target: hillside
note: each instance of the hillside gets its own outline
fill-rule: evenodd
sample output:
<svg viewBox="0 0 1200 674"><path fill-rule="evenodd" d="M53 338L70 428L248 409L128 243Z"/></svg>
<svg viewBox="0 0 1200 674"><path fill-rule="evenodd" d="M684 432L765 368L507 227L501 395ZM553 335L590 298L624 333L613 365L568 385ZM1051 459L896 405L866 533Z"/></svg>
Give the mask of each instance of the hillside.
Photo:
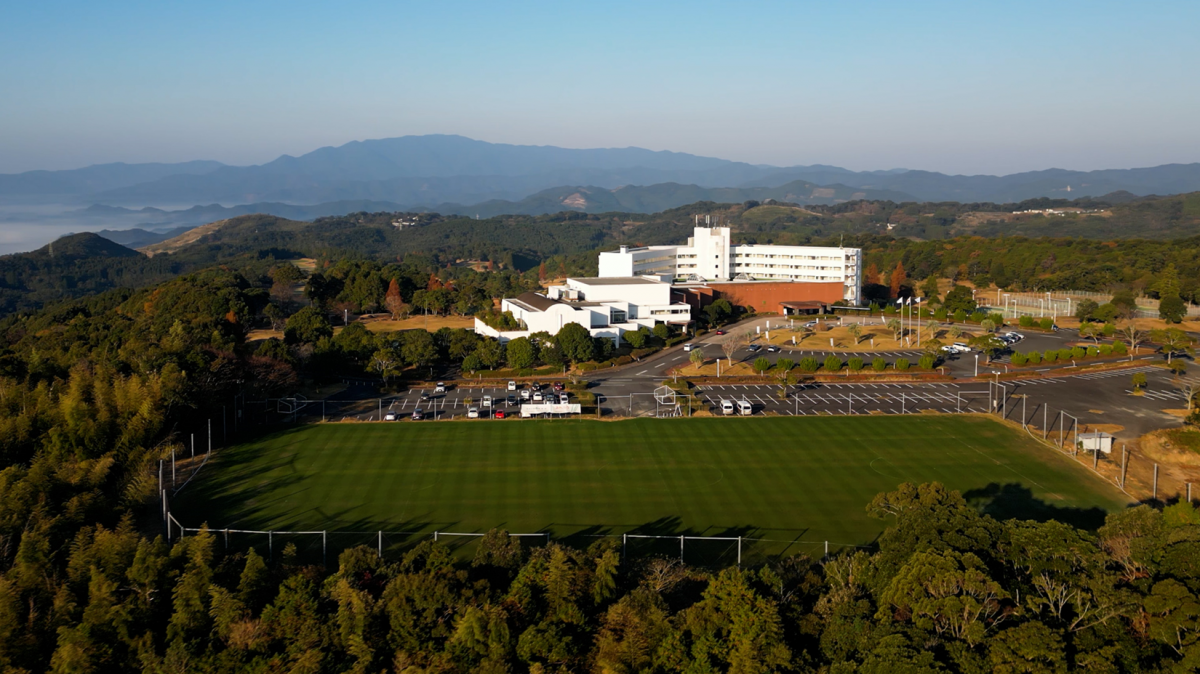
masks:
<svg viewBox="0 0 1200 674"><path fill-rule="evenodd" d="M91 232L86 232L64 236L38 250L25 254L29 259L47 258L63 260L74 260L88 258L107 258L138 257L137 252Z"/></svg>

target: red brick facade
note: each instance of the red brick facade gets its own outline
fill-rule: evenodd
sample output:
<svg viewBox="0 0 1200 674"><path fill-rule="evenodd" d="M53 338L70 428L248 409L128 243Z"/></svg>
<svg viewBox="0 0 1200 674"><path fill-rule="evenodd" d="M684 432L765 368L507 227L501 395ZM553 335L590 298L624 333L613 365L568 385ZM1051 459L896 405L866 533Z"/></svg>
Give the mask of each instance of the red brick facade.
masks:
<svg viewBox="0 0 1200 674"><path fill-rule="evenodd" d="M719 298L726 299L735 306L753 310L759 313L783 313L780 302L817 301L829 304L842 300L844 296L843 284L839 282L711 282L704 285L676 287L673 291L673 301L681 301L690 304L695 312Z"/></svg>

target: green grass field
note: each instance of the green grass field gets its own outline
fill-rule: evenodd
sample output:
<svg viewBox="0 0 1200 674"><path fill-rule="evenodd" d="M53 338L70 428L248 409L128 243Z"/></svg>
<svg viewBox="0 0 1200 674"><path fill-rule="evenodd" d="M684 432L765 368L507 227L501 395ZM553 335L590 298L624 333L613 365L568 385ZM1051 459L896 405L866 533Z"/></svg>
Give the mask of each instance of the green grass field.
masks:
<svg viewBox="0 0 1200 674"><path fill-rule="evenodd" d="M844 418L652 419L612 422L579 420L442 422L308 425L222 451L171 505L183 525L277 530L418 531L480 532L498 526L513 532L548 531L559 537L589 533L643 533L770 538L772 548L801 550L829 539L832 546L869 543L886 523L867 517L864 507L875 494L905 482L941 481L998 516L1053 517L1095 526L1106 512L1125 506L1126 497L1087 470L1012 429L982 418L959 416L859 417Z"/></svg>

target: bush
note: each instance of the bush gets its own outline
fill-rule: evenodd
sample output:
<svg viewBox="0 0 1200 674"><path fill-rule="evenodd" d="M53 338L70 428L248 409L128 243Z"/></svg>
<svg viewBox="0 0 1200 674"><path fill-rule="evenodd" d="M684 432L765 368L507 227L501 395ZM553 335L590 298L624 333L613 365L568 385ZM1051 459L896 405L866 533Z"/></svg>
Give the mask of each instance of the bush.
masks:
<svg viewBox="0 0 1200 674"><path fill-rule="evenodd" d="M670 337L670 328L664 323L660 323L655 325L652 331L654 336L664 341Z"/></svg>
<svg viewBox="0 0 1200 674"><path fill-rule="evenodd" d="M1018 352L1014 352L1010 358L1011 364L1015 367L1021 367L1025 365L1027 361L1027 358L1025 354Z"/></svg>
<svg viewBox="0 0 1200 674"><path fill-rule="evenodd" d="M1024 328L1028 328L1033 327L1034 323L1033 316L1021 315L1018 322L1020 326Z"/></svg>
<svg viewBox="0 0 1200 674"><path fill-rule="evenodd" d="M1140 389L1146 386L1147 382L1147 375L1143 372L1138 372L1133 374L1132 379L1132 384L1135 389Z"/></svg>
<svg viewBox="0 0 1200 674"><path fill-rule="evenodd" d="M1112 355L1125 355L1128 353L1128 349L1127 345L1123 342L1117 341L1112 346Z"/></svg>
<svg viewBox="0 0 1200 674"><path fill-rule="evenodd" d="M943 322L947 320L948 316L948 313L945 307L939 307L934 313L934 318L939 321Z"/></svg>
<svg viewBox="0 0 1200 674"><path fill-rule="evenodd" d="M1108 344L1099 346L1098 352L1100 356L1111 356L1113 352L1113 346Z"/></svg>
<svg viewBox="0 0 1200 674"><path fill-rule="evenodd" d="M752 366L754 370L760 374L764 374L771 366L771 361L764 357L759 357L754 361Z"/></svg>
<svg viewBox="0 0 1200 674"><path fill-rule="evenodd" d="M598 363L588 362L586 363L582 363L578 365L578 370L582 372L589 372L597 370L600 367Z"/></svg>
<svg viewBox="0 0 1200 674"><path fill-rule="evenodd" d="M1038 352L1034 351L1025 355L1027 363L1031 365L1035 365L1040 364L1042 360L1042 355Z"/></svg>
<svg viewBox="0 0 1200 674"><path fill-rule="evenodd" d="M862 370L864 366L864 362L862 358L857 357L853 357L848 360L848 367L850 371L854 372L858 372Z"/></svg>
<svg viewBox="0 0 1200 674"><path fill-rule="evenodd" d="M638 360L652 354L657 352L660 349L654 348L644 348L640 349L636 349L631 352L630 355L633 359Z"/></svg>
<svg viewBox="0 0 1200 674"><path fill-rule="evenodd" d="M910 363L908 359L904 358L898 358L895 362L894 366L896 370L901 372L909 370Z"/></svg>
<svg viewBox="0 0 1200 674"><path fill-rule="evenodd" d="M1054 324L1053 320L1050 318L1042 318L1039 323L1041 329L1046 330L1051 330Z"/></svg>
<svg viewBox="0 0 1200 674"><path fill-rule="evenodd" d="M931 355L923 355L918 362L918 368L925 370L932 370L936 363L935 357Z"/></svg>
<svg viewBox="0 0 1200 674"><path fill-rule="evenodd" d="M1054 350L1048 350L1044 352L1043 358L1046 363L1055 363L1058 358L1058 352Z"/></svg>
<svg viewBox="0 0 1200 674"><path fill-rule="evenodd" d="M1073 359L1079 359L1084 358L1087 354L1086 348L1077 346L1070 349L1069 357Z"/></svg>
<svg viewBox="0 0 1200 674"><path fill-rule="evenodd" d="M968 319L971 322L976 323L980 323L988 318L988 316L982 312L977 311L971 314Z"/></svg>
<svg viewBox="0 0 1200 674"><path fill-rule="evenodd" d="M886 369L887 365L886 360L880 357L877 357L872 360L872 369L876 372L882 372Z"/></svg>
<svg viewBox="0 0 1200 674"><path fill-rule="evenodd" d="M1086 355L1089 357L1095 357L1100 355L1100 349L1096 346L1090 346L1086 348Z"/></svg>
<svg viewBox="0 0 1200 674"><path fill-rule="evenodd" d="M840 371L843 365L843 361L838 357L831 354L825 360L823 366L825 370L832 372L836 372Z"/></svg>
<svg viewBox="0 0 1200 674"><path fill-rule="evenodd" d="M961 323L965 321L967 317L966 311L959 309L954 312L953 317L954 322Z"/></svg>
<svg viewBox="0 0 1200 674"><path fill-rule="evenodd" d="M803 372L810 373L816 372L819 367L819 364L815 358L811 357L803 357L797 364L797 369Z"/></svg>
<svg viewBox="0 0 1200 674"><path fill-rule="evenodd" d="M612 364L619 366L629 364L634 362L633 358L627 355L623 355L616 358L611 361Z"/></svg>

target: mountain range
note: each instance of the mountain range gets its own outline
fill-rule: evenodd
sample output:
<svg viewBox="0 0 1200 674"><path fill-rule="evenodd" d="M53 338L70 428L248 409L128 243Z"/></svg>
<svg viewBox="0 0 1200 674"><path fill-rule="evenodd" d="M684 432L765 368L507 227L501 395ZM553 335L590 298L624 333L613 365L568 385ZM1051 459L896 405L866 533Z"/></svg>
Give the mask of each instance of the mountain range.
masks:
<svg viewBox="0 0 1200 674"><path fill-rule="evenodd" d="M593 188L607 189L675 183L690 188L778 188L796 182L894 193L894 198L919 201L1010 202L1039 197L1098 196L1123 189L1137 195L1182 193L1200 189L1200 164L1174 164L1148 168L1103 170L1087 172L1053 169L1000 176L963 176L916 170L854 171L826 165L779 167L640 148L586 149L495 144L452 135L429 135L359 141L318 149L297 157L286 155L259 166L230 166L211 161L195 161L178 164L106 164L68 171L41 171L0 175L0 198L8 203L52 199L84 205L247 204L262 202L305 204L368 200L395 203L407 209L429 209L448 204L472 205L498 201L517 202L550 189Z"/></svg>

